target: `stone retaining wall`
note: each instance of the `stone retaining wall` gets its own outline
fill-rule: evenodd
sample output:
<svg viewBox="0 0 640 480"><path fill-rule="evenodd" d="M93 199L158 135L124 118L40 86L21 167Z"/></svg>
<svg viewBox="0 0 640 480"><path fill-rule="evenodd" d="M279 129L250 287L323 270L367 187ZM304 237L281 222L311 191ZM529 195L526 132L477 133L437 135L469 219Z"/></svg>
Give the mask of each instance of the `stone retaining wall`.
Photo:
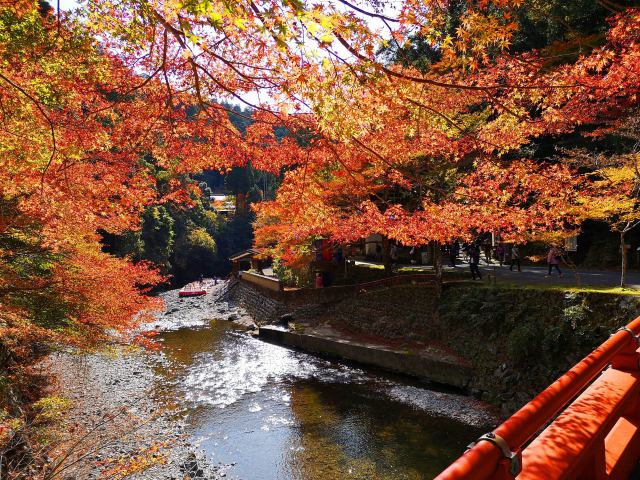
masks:
<svg viewBox="0 0 640 480"><path fill-rule="evenodd" d="M434 324L431 338L444 344L471 362L476 373L473 384L477 395L503 407L503 413L510 414L537 394L608 338L614 330L629 323L640 314L640 296L593 292L573 292L557 290L468 286L445 291L433 317Z"/></svg>
<svg viewBox="0 0 640 480"><path fill-rule="evenodd" d="M281 282L276 278L270 277L247 271L244 271L239 273L241 281L255 284L265 288L266 290L280 291L282 288Z"/></svg>
<svg viewBox="0 0 640 480"><path fill-rule="evenodd" d="M311 333L301 333L270 327L260 327L259 336L267 341L333 357L345 359L399 373L413 376L425 380L462 389L467 388L473 376L472 368L444 356L431 353L426 351L417 353L412 351L367 344L362 342L344 339L337 339Z"/></svg>
<svg viewBox="0 0 640 480"><path fill-rule="evenodd" d="M261 291L256 287L238 286L237 297L259 324L275 323L286 313L295 322L315 324L326 322L353 332L395 340L411 340L440 345L468 361L475 371L470 387L476 396L501 406L505 415L516 410L604 341L612 331L628 323L640 314L640 296L509 287L453 284L444 286L442 295L438 298L433 287L408 285L362 294L353 289L343 288L273 292Z"/></svg>
<svg viewBox="0 0 640 480"><path fill-rule="evenodd" d="M358 296L332 305L323 315L323 320L352 331L391 339L433 342L454 352L472 364L475 374L470 386L475 395L501 406L505 415L512 413L546 387L605 340L614 331L640 315L640 296L618 295L594 292L569 292L554 290L456 284L444 285L442 295L438 298L433 289L426 286L406 286Z"/></svg>
<svg viewBox="0 0 640 480"><path fill-rule="evenodd" d="M271 324L279 322L282 316L286 314L289 319L297 322L314 323L325 313L329 305L355 294L355 290L345 289L325 289L325 294L322 290L306 289L281 291L274 291L253 283L241 281L230 290L230 298L240 304L252 317L257 325Z"/></svg>
<svg viewBox="0 0 640 480"><path fill-rule="evenodd" d="M364 292L356 285L331 287L319 289L294 289L277 291L252 282L240 280L230 293L230 298L243 306L254 319L256 323L261 325L278 322L281 316L287 314L292 321L315 324L330 317L356 330L361 330L394 338L406 338L407 331L424 330L426 325L415 321L422 315L435 309L435 289L431 285L405 285L384 289ZM421 336L417 334L410 338Z"/></svg>
<svg viewBox="0 0 640 480"><path fill-rule="evenodd" d="M433 317L438 305L437 290L431 285L403 285L384 290L362 293L339 302L331 303L323 315L322 320L333 324L345 326L350 330L376 335L389 339L410 340L422 340L431 336L433 328ZM445 284L444 288L451 288Z"/></svg>
<svg viewBox="0 0 640 480"><path fill-rule="evenodd" d="M283 303L267 294L268 290L263 290L257 285L239 281L230 292L230 299L240 304L247 312L253 318L254 322L260 325L277 322L279 317L284 313L284 305Z"/></svg>

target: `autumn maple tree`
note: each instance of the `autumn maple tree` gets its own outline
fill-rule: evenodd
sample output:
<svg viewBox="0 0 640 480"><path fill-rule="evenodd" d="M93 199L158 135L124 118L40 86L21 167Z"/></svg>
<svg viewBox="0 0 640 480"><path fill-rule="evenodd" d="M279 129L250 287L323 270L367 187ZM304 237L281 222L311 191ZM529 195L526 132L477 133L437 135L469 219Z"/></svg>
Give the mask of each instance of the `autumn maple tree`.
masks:
<svg viewBox="0 0 640 480"><path fill-rule="evenodd" d="M306 263L313 239L324 238L336 243L351 242L375 233L405 245L436 244L498 230L508 240L534 239L553 231L575 229L586 216L606 220L623 233L637 224L637 153L610 154L607 165L587 169L555 153L536 154L535 146L571 136L600 138L616 131L637 112L640 84L640 11L633 3L595 2L589 9L599 28L581 31L565 19L582 14L574 2L406 0L393 10L376 0L236 0L106 0L81 2L78 11L67 14L35 0L0 1L0 351L22 361L44 340L91 347L106 339L112 331L130 332L160 305L147 291L164 278L159 269L173 239L167 234L148 255L157 265L107 253L104 238L137 230L144 222L168 225L165 207L189 208L200 192L190 173L216 169L227 175L246 163L282 179L275 199L256 204L256 245L289 265ZM230 121L229 101L248 107L246 130L238 131ZM544 22L559 15L562 34L541 39ZM194 228L192 242L210 247L210 238ZM584 198L597 198L588 209Z"/></svg>
<svg viewBox="0 0 640 480"><path fill-rule="evenodd" d="M563 46L555 45L547 51L512 53L508 47L516 31L512 19L524 5L506 3L466 5L459 17L460 27L454 35L437 31L439 24L446 21L446 14L429 2L406 2L401 18L410 18L413 26L425 15L420 33L438 49L430 65L419 70L410 65L381 63L368 49L358 50L337 32L336 38L356 60L348 62L330 48L326 66L334 75L325 73L314 92L332 91L329 101L319 92L316 119L321 138L304 154L296 154L297 169L287 173L276 201L258 205L257 241L292 262L306 252L311 239L320 237L349 242L376 232L406 245L443 242L500 229L505 239L515 241L545 237L547 232L575 229L582 217L578 215L579 193L587 182L579 173L553 160L527 159L524 152L531 140L569 135L577 131L592 137L606 134L638 101L638 10L622 8L608 19L609 31L582 53L573 53L573 39L564 46L567 61L559 62L549 53L562 51ZM402 37L401 26L392 41Z"/></svg>
<svg viewBox="0 0 640 480"><path fill-rule="evenodd" d="M214 123L209 116L188 115L187 107L196 103L188 93L176 91L168 95L165 85L155 78L142 76L118 57L108 53L73 19L35 2L13 2L0 10L0 98L2 166L0 173L0 294L3 344L26 348L31 340L41 337L90 344L103 338L107 329L126 331L146 317L142 315L157 303L143 292L163 279L151 264L137 263L103 253L100 231L119 232L138 227L142 211L147 205L165 202L188 203L193 185L185 182L183 173L233 162L241 148L238 134L225 117ZM166 188L159 192L153 172L159 169L165 172Z"/></svg>
<svg viewBox="0 0 640 480"><path fill-rule="evenodd" d="M136 0L87 2L76 17L54 11L31 0L3 3L1 87L3 168L2 173L4 284L8 328L23 321L35 328L30 287L62 301L60 327L66 332L89 330L97 339L105 327L125 327L151 301L135 287L160 280L151 266L104 254L99 233L136 229L143 209L162 202L186 203L198 187L184 182L184 174L205 169L227 169L251 161L255 167L283 176L276 200L258 204L257 242L290 263L301 259L314 237L346 242L377 233L407 245L449 241L499 229L513 241L576 225L575 200L583 182L568 166L527 157L525 146L534 139L569 134L584 125L596 125L588 134L601 136L637 103L639 13L634 7L611 6L607 30L580 53L554 43L553 50L513 49L521 23L518 17L541 6L521 1L465 2L406 1L391 15L374 2L308 2L248 1L233 2ZM217 99L231 99L252 107L252 125L242 134L229 123L227 108ZM431 51L428 62L419 65L378 55L381 50L405 51L418 40ZM149 165L166 173L169 189L159 192ZM122 285L98 295L99 285L116 277ZM564 48L568 59L558 62L552 54ZM291 134L277 139L275 128L284 128Z"/></svg>
<svg viewBox="0 0 640 480"><path fill-rule="evenodd" d="M618 234L621 259L621 271L620 286L625 288L628 265L628 254L627 235L640 224L640 136L638 132L639 121L636 115L623 119L605 138L602 143L610 148L575 149L564 151L563 160L584 171L584 176L590 180L580 194L580 218L606 222L612 231Z"/></svg>

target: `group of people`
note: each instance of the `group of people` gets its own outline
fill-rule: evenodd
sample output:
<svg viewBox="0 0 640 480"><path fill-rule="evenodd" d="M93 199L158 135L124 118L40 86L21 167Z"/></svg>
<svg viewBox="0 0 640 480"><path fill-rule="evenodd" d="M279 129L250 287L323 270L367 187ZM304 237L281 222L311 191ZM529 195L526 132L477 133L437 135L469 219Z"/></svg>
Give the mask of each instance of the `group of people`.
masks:
<svg viewBox="0 0 640 480"><path fill-rule="evenodd" d="M444 248L444 253L449 259L450 266L455 267L461 252L464 261L469 263L472 279L482 279L482 274L479 267L482 256L486 264L493 264L492 260L497 260L500 266L508 265L510 271L521 271L521 254L519 246L515 244L510 246L500 243L494 246L491 240L480 238L472 242L460 244L457 240L446 244ZM546 276L550 277L554 269L562 277L560 266L564 253L560 247L552 245L548 251L547 256L548 272ZM400 249L397 244L391 243L389 254L392 263L398 262ZM409 253L412 265L418 263L419 248L414 246ZM383 260L382 247L379 243L376 247L376 259Z"/></svg>
<svg viewBox="0 0 640 480"><path fill-rule="evenodd" d="M521 256L519 248L517 244L512 245L509 252L503 244L499 244L494 248L490 241L483 241L477 240L474 242L462 244L462 250L466 260L468 260L472 278L473 280L482 279L482 274L479 268L482 253L484 255L484 259L487 264L492 264L492 257L498 260L500 266L509 263L509 270L513 272L516 267L518 272L521 272ZM548 252L547 257L548 270L547 277L551 276L553 269L557 271L559 277L562 277L562 272L559 265L563 255L563 252L558 246L552 245ZM447 246L447 253L449 254L450 266L454 267L460 251L460 245L456 240ZM507 262L508 252L509 254L509 262Z"/></svg>
<svg viewBox="0 0 640 480"><path fill-rule="evenodd" d="M200 285L203 285L205 282L205 278L203 274L200 274L199 276L199 280L198 280ZM213 284L216 285L218 284L218 277L216 276L211 279L206 279L207 280L213 280Z"/></svg>
<svg viewBox="0 0 640 480"><path fill-rule="evenodd" d="M450 266L455 267L457 259L461 250L464 255L464 259L469 262L471 273L473 279L482 279L482 275L479 269L481 254L484 254L484 259L487 264L492 264L492 256L498 260L501 266L506 263L507 257L507 250L504 245L500 244L494 249L490 241L483 241L477 240L474 242L468 243L464 243L461 248L459 242L455 241L447 245L447 252L449 256ZM518 245L512 245L510 252L510 270L513 271L514 267L521 272L520 253Z"/></svg>

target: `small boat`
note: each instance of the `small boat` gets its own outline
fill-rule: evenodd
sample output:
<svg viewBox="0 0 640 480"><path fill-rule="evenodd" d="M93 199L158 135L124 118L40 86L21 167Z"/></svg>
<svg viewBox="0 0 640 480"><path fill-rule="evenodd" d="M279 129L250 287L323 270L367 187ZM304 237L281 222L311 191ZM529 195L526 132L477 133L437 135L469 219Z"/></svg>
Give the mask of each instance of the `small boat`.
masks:
<svg viewBox="0 0 640 480"><path fill-rule="evenodd" d="M179 292L179 296L182 297L200 296L209 293L213 286L217 284L216 279L206 278L201 281L195 281L188 284L183 287Z"/></svg>

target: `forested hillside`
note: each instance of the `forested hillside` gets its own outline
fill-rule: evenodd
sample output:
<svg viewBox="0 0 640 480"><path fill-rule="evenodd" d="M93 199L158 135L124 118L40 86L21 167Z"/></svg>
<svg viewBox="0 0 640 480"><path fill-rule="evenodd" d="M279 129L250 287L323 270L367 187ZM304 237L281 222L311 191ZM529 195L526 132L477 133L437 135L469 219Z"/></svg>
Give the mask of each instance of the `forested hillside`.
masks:
<svg viewBox="0 0 640 480"><path fill-rule="evenodd" d="M268 198L274 198L279 179L276 175L256 170L248 160L247 165L234 167L222 171L210 170L183 176L183 182L192 186L188 201L183 203L163 202L148 206L142 214L140 228L116 235L106 232L102 232L105 251L118 256L128 256L137 262L144 260L152 262L165 275L169 276L172 284L181 285L200 276L226 276L230 269L229 256L252 246L253 242L252 222L255 218L250 205ZM253 123L251 119L252 111L229 103L226 107L229 120L242 135L246 134L246 128ZM220 213L216 211L213 193L229 196L229 202L235 203L240 197L244 203L237 211ZM158 191L167 190L167 170L153 166L153 173Z"/></svg>

